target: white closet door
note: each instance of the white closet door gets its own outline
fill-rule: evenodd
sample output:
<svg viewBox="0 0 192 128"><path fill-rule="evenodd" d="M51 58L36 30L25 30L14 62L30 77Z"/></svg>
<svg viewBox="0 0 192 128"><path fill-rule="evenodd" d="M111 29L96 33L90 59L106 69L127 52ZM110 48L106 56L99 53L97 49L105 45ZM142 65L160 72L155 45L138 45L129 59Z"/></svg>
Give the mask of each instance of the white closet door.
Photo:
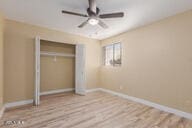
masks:
<svg viewBox="0 0 192 128"><path fill-rule="evenodd" d="M82 44L77 44L76 47L76 65L75 63L76 67L75 65L76 69L75 76L76 76L75 81L75 90L76 94L85 95L86 91L85 78L85 46Z"/></svg>
<svg viewBox="0 0 192 128"><path fill-rule="evenodd" d="M35 88L34 99L34 103L35 105L39 105L40 103L40 37L36 37L35 40Z"/></svg>

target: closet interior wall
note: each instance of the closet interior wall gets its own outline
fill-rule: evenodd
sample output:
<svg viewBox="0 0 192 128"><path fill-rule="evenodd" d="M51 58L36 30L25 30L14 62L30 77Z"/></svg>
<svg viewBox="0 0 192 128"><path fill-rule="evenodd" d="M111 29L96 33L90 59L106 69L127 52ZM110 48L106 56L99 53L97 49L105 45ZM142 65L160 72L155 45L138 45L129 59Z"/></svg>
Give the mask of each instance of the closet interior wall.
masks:
<svg viewBox="0 0 192 128"><path fill-rule="evenodd" d="M69 44L60 43L41 40L40 45L41 54L40 61L40 92L46 92L63 89L68 89L75 88L75 56L74 58L75 52L75 45ZM68 56L62 56L64 55L70 55ZM44 54L42 55L43 52L45 55ZM48 52L48 55L46 55L47 54ZM56 54L58 55L53 55Z"/></svg>

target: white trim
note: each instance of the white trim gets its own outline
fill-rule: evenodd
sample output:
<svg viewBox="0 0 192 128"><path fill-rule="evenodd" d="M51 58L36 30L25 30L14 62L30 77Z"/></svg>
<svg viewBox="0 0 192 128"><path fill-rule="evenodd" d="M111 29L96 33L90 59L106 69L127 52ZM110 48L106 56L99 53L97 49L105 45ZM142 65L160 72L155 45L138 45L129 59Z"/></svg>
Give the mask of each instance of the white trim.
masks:
<svg viewBox="0 0 192 128"><path fill-rule="evenodd" d="M93 88L95 89L90 89L86 90L86 93L96 92L97 91L101 91L101 88Z"/></svg>
<svg viewBox="0 0 192 128"><path fill-rule="evenodd" d="M101 91L112 94L113 95L115 95L129 100L140 103L145 105L150 106L163 111L175 114L176 115L187 118L191 120L192 120L192 114L190 113L185 112L172 108L165 106L155 103L142 99L126 95L127 94L124 94L112 91L107 89L100 88L97 88L93 89L88 89L86 92L88 93L97 91ZM20 106L33 103L33 101L31 98L30 100L26 100L14 102L8 103L5 104L4 108L8 108ZM66 92L74 90L73 88L69 89L64 89L62 92ZM56 91L53 93L47 92L47 94L52 94L56 93ZM1 110L0 113L0 115L2 115L2 111L3 111L5 110ZM44 94L46 94L45 91ZM61 92L61 90L59 91ZM41 94L42 96L42 93Z"/></svg>
<svg viewBox="0 0 192 128"><path fill-rule="evenodd" d="M165 106L155 103L142 99L130 96L129 96L125 94L120 93L105 89L101 88L102 89L98 89L101 91L115 95L116 95L123 98L136 102L149 106L153 107L160 110L167 112L172 113L179 116L187 118L191 120L192 120L192 114L190 113L185 112L172 108Z"/></svg>
<svg viewBox="0 0 192 128"><path fill-rule="evenodd" d="M39 105L40 103L40 37L36 36L35 39L35 85L34 90L35 88L34 97L34 103L35 105Z"/></svg>
<svg viewBox="0 0 192 128"><path fill-rule="evenodd" d="M5 109L9 108L16 107L29 104L33 103L33 99L28 99L30 100L26 100L18 101L14 102L6 103L4 107ZM69 92L74 90L74 88L70 88L68 89L64 89L56 90L45 92L40 93L40 95L57 94L55 93ZM0 114L1 116L1 112Z"/></svg>
<svg viewBox="0 0 192 128"><path fill-rule="evenodd" d="M13 102L7 103L5 105L6 110L8 108L16 107L29 104L33 103L33 99L28 99L30 100L25 100Z"/></svg>
<svg viewBox="0 0 192 128"><path fill-rule="evenodd" d="M62 89L54 90L43 92L40 93L41 96L46 95L55 94L59 93L68 92L74 91L74 88L70 88L66 89Z"/></svg>
<svg viewBox="0 0 192 128"><path fill-rule="evenodd" d="M5 110L5 106L2 106L1 110L0 108L0 120L2 118Z"/></svg>

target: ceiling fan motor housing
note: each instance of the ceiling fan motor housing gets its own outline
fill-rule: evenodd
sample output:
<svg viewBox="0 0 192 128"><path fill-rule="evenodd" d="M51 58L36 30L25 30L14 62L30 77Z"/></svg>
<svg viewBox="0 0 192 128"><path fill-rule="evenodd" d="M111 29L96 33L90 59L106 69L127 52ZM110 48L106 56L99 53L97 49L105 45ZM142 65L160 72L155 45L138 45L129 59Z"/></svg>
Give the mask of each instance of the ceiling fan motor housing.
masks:
<svg viewBox="0 0 192 128"><path fill-rule="evenodd" d="M98 15L100 11L100 9L98 8L96 8L96 13L92 12L89 7L88 9L87 7L87 12L89 16L98 16Z"/></svg>

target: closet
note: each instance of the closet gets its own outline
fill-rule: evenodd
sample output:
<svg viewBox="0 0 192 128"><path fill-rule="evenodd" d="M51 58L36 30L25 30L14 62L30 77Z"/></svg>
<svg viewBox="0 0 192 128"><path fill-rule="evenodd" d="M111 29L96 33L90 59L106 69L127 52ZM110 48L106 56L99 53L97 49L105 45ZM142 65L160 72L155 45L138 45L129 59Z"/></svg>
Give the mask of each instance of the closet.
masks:
<svg viewBox="0 0 192 128"><path fill-rule="evenodd" d="M86 90L85 83L85 46L82 44L71 44L63 43L41 39L40 37L36 37L35 42L35 83L34 100L34 104L39 106L40 102L40 97L41 95L45 95L59 93L67 91L71 91L75 89L75 92L78 94L85 95Z"/></svg>

